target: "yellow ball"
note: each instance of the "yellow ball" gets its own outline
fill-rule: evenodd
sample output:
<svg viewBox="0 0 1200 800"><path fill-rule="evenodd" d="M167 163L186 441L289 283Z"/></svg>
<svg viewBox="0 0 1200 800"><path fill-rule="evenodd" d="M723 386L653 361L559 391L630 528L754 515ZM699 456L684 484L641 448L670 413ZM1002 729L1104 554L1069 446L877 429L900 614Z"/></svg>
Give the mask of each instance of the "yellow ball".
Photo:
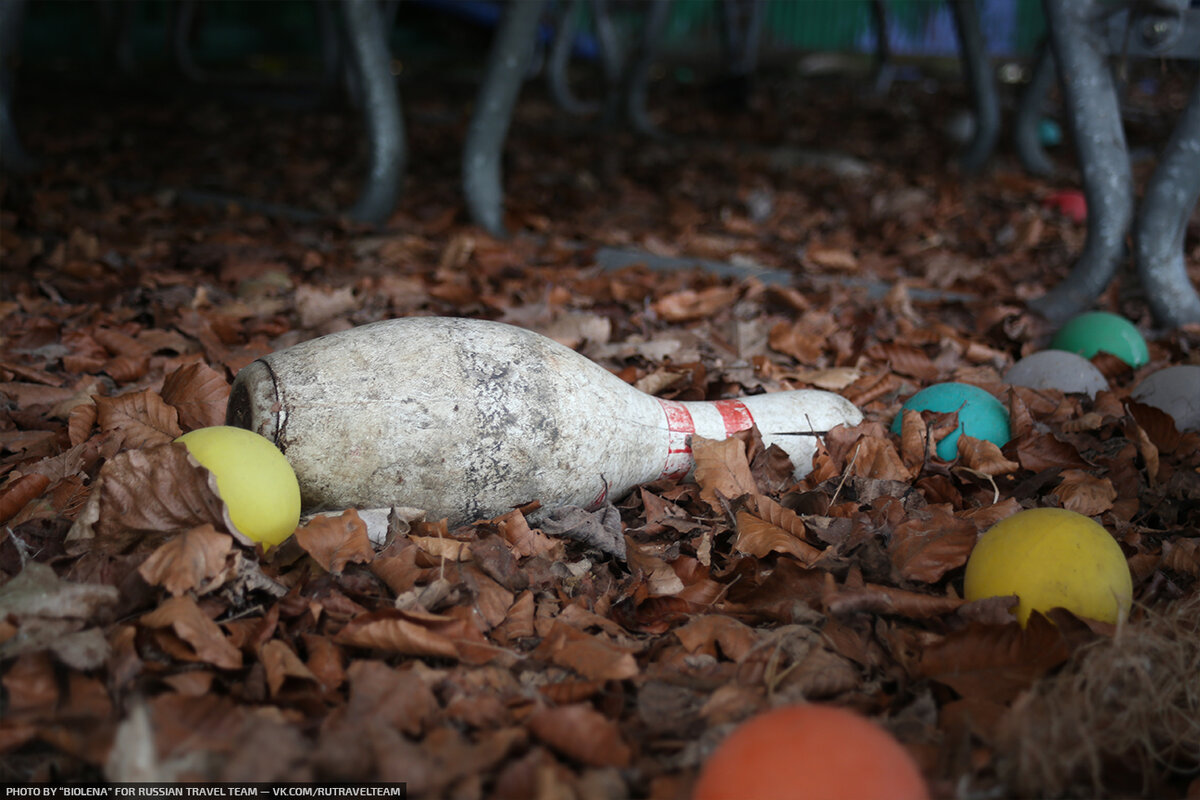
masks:
<svg viewBox="0 0 1200 800"><path fill-rule="evenodd" d="M244 429L227 426L216 426L194 430L175 440L185 445L195 459L215 475L219 493L228 507L232 523L248 537L269 547L280 543L293 533L299 522L301 503L298 482L290 463L274 444L263 436Z"/></svg>
<svg viewBox="0 0 1200 800"><path fill-rule="evenodd" d="M1118 544L1105 528L1086 516L1065 509L1039 508L1020 512L999 522L981 536L967 562L964 591L967 601L1012 594L1020 597L1015 613L1023 627L1034 609L1044 613L1055 607L1066 608L1078 616L1113 623L1128 616L1132 600L1132 578L1126 559Z"/></svg>

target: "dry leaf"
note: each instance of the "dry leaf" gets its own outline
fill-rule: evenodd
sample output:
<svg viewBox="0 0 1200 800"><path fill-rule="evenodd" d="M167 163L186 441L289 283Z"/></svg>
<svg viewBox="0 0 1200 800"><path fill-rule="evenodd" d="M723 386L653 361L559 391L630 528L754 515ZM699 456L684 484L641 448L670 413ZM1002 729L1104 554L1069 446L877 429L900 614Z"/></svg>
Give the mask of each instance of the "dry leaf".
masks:
<svg viewBox="0 0 1200 800"><path fill-rule="evenodd" d="M273 697L277 696L287 678L292 678L319 682L313 673L284 641L277 639L271 639L264 643L258 653L259 660L263 665L270 694Z"/></svg>
<svg viewBox="0 0 1200 800"><path fill-rule="evenodd" d="M150 628L170 628L179 639L191 646L197 659L223 669L239 669L242 665L242 653L229 642L217 624L205 614L191 597L186 595L165 600L157 609L142 616L139 621L142 626Z"/></svg>
<svg viewBox="0 0 1200 800"><path fill-rule="evenodd" d="M959 464L977 473L994 477L1011 473L1020 469L1021 465L1004 457L999 447L991 441L975 438L964 434L960 435L957 445Z"/></svg>
<svg viewBox="0 0 1200 800"><path fill-rule="evenodd" d="M224 424L230 390L230 386L224 375L203 362L195 362L176 369L165 377L161 393L162 399L178 411L179 424L186 431Z"/></svg>
<svg viewBox="0 0 1200 800"><path fill-rule="evenodd" d="M1072 469L1061 473L1061 483L1051 491L1058 498L1063 508L1091 517L1096 516L1112 508L1113 503L1117 496L1116 490L1109 479L1096 476L1085 471Z"/></svg>
<svg viewBox="0 0 1200 800"><path fill-rule="evenodd" d="M167 444L182 434L177 410L166 403L158 393L150 390L145 390L109 398L98 395L93 397L97 410L97 420L101 433L116 433L126 448L141 448Z"/></svg>
<svg viewBox="0 0 1200 800"><path fill-rule="evenodd" d="M538 738L555 750L586 765L598 767L627 767L632 759L632 750L622 739L617 725L587 704L576 704L560 707L539 709L527 721L530 731Z"/></svg>
<svg viewBox="0 0 1200 800"><path fill-rule="evenodd" d="M148 533L172 533L207 524L221 527L237 536L245 544L252 544L233 527L223 500L216 494L215 477L198 465L183 446L170 444L141 450L130 450L118 454L104 464L87 505L77 518L68 536L68 542L95 538L95 545L118 551L141 539Z"/></svg>
<svg viewBox="0 0 1200 800"><path fill-rule="evenodd" d="M388 610L384 610L354 617L333 639L339 644L413 656L429 656L454 659L458 658L458 650L454 642L445 636L407 619L399 613Z"/></svg>
<svg viewBox="0 0 1200 800"><path fill-rule="evenodd" d="M903 482L911 480L914 476L912 470L906 467L891 441L887 439L868 436L863 436L859 441L853 460L853 474L861 478Z"/></svg>
<svg viewBox="0 0 1200 800"><path fill-rule="evenodd" d="M688 289L669 294L655 302L651 307L659 317L669 322L684 322L707 318L733 304L737 299L741 289L734 287L714 286L700 291Z"/></svg>
<svg viewBox="0 0 1200 800"><path fill-rule="evenodd" d="M298 544L325 570L334 574L340 574L347 563L369 563L374 559L375 553L367 534L367 527L354 508L337 515L318 515L295 531L294 536Z"/></svg>
<svg viewBox="0 0 1200 800"><path fill-rule="evenodd" d="M903 579L935 584L946 572L964 565L977 540L977 530L974 523L956 518L946 510L933 506L931 519L909 519L902 522L893 530L888 546L888 551L896 571Z"/></svg>
<svg viewBox="0 0 1200 800"><path fill-rule="evenodd" d="M737 537L734 543L735 550L762 558L771 552L789 553L807 566L812 564L822 555L822 551L804 541L805 526L799 515L764 496L755 496L747 508L738 511L736 516L737 528Z"/></svg>
<svg viewBox="0 0 1200 800"><path fill-rule="evenodd" d="M139 568L138 573L151 585L161 585L175 596L197 589L220 574L225 569L226 557L232 548L232 539L227 535L219 532L210 524L190 529L168 540L158 547Z"/></svg>
<svg viewBox="0 0 1200 800"><path fill-rule="evenodd" d="M951 687L966 698L978 698L1000 703L1008 703L1041 676L1067 659L1069 650L1061 632L1041 614L1033 613L1027 627L1022 629L1016 622L1001 626L973 624L928 646L921 655L918 670L920 674Z"/></svg>
<svg viewBox="0 0 1200 800"><path fill-rule="evenodd" d="M728 500L733 500L745 494L757 494L758 490L749 466L744 442L739 437L732 437L722 440L710 440L698 435L692 435L691 443L695 466L694 478L701 489L701 496L717 514L725 514L725 508L717 494Z"/></svg>

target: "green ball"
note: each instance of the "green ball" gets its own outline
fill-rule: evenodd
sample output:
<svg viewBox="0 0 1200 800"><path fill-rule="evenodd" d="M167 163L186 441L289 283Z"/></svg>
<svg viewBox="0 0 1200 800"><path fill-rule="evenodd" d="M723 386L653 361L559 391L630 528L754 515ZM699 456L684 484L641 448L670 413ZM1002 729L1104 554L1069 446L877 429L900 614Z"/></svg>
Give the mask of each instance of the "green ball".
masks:
<svg viewBox="0 0 1200 800"><path fill-rule="evenodd" d="M1100 311L1082 313L1068 321L1053 337L1050 348L1079 354L1089 359L1098 352L1107 352L1134 368L1140 367L1150 361L1146 340L1130 321L1118 315Z"/></svg>
<svg viewBox="0 0 1200 800"><path fill-rule="evenodd" d="M903 404L902 410L911 409L919 411L930 410L943 413L958 412L959 427L936 444L936 451L939 458L949 461L957 457L957 443L962 432L975 438L991 441L998 446L1006 444L1011 437L1008 413L1004 405L987 391L972 385L954 382L946 382L932 385L916 393ZM903 412L894 419L891 430L899 435L902 430Z"/></svg>

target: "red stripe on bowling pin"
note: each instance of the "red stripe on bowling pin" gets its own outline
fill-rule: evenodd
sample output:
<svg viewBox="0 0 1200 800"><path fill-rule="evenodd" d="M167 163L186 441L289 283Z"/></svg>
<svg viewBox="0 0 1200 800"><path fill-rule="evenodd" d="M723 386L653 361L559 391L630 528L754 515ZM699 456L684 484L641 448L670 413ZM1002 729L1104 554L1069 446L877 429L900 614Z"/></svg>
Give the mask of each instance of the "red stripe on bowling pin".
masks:
<svg viewBox="0 0 1200 800"><path fill-rule="evenodd" d="M726 436L743 430L747 430L754 425L754 419L748 408L740 400L730 399L713 402L713 405L720 414L724 425Z"/></svg>
<svg viewBox="0 0 1200 800"><path fill-rule="evenodd" d="M658 398L666 417L668 432L668 451L660 476L675 479L683 478L690 470L693 462L689 438L695 431L695 424L691 414L683 403Z"/></svg>

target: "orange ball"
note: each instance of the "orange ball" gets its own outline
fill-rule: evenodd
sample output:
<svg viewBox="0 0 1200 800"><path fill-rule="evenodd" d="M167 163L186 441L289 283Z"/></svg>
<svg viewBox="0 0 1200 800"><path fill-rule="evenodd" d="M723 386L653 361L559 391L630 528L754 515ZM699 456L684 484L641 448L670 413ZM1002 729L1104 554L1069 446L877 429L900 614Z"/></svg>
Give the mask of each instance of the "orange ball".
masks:
<svg viewBox="0 0 1200 800"><path fill-rule="evenodd" d="M865 800L929 800L928 788L915 762L903 746L886 731L860 714L832 706L797 705L781 707L755 716L735 729L705 763L693 791L692 800Z"/></svg>

